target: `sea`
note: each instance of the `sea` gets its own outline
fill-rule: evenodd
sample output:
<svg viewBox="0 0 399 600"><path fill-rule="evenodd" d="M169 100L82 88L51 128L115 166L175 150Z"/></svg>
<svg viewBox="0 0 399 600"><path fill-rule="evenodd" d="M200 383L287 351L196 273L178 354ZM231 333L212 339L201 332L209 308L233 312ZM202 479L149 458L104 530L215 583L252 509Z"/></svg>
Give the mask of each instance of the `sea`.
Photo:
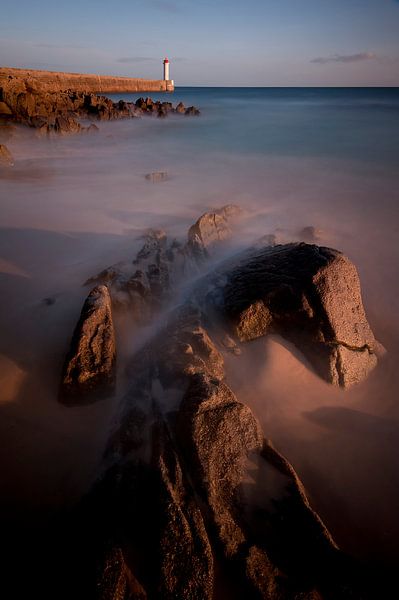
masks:
<svg viewBox="0 0 399 600"><path fill-rule="evenodd" d="M304 483L312 503L343 550L372 564L395 565L399 557L399 316L399 88L201 88L177 86L173 94L149 93L152 99L197 106L201 113L198 117L172 115L164 119L147 117L98 123L99 133L48 139L36 137L33 131L19 129L7 144L15 159L14 168L0 172L0 436L2 447L0 487L1 518L20 531L34 532L67 506L73 506L96 479L102 452L124 390L122 384L115 399L73 409L60 405L57 396L61 367L88 288L82 284L91 276L113 263L134 258L147 228L163 228L169 236L185 240L189 226L205 211L228 204L237 204L246 211L243 226L234 234L233 247L238 250L265 234L274 234L279 243L306 241L311 230L314 243L339 249L355 263L360 277L364 305L371 327L387 352L367 381L345 392L320 380L296 349L274 335L250 345L238 362L229 367L236 394L251 406L261 423L266 435L292 463ZM139 344L142 334L126 327L118 334L121 345L121 381L125 383L124 368ZM144 176L157 171L168 173L165 180L154 184ZM112 95L114 100L134 101L145 94Z"/></svg>

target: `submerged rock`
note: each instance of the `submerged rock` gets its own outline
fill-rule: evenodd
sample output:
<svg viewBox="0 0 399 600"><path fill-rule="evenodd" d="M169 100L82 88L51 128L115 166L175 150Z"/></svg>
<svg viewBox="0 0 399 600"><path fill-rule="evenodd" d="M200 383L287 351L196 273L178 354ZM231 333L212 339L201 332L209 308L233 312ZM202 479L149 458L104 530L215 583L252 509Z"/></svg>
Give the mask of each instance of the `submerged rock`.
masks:
<svg viewBox="0 0 399 600"><path fill-rule="evenodd" d="M60 391L60 396L63 402L70 404L93 400L106 396L114 392L115 384L115 374L116 354L115 335L111 307L111 301L107 287L102 285L94 288L88 296L83 306L82 311L73 336L69 353L64 366Z"/></svg>
<svg viewBox="0 0 399 600"><path fill-rule="evenodd" d="M164 171L159 171L157 172L152 172L145 175L145 178L153 183L157 183L168 180L168 173Z"/></svg>
<svg viewBox="0 0 399 600"><path fill-rule="evenodd" d="M368 323L362 303L359 278L355 267L344 255L335 250L301 243L270 247L255 252L226 274L227 282L223 290L224 310L234 324L237 336L242 341L249 341L272 332L277 333L296 344L310 361L321 376L329 382L344 387L348 387L363 380L377 363L376 353L378 346Z"/></svg>
<svg viewBox="0 0 399 600"><path fill-rule="evenodd" d="M200 111L195 107L193 106L191 106L187 108L184 113L187 116L198 116L200 115Z"/></svg>

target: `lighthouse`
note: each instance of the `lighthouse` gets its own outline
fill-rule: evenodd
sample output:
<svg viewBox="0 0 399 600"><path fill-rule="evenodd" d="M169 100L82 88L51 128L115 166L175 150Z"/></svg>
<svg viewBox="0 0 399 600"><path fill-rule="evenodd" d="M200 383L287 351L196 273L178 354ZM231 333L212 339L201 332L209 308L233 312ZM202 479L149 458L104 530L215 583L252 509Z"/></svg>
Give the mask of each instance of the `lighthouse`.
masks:
<svg viewBox="0 0 399 600"><path fill-rule="evenodd" d="M163 62L163 71L164 77L163 77L165 81L169 81L170 79L169 72L169 68L170 64L168 58L165 58Z"/></svg>
<svg viewBox="0 0 399 600"><path fill-rule="evenodd" d="M174 81L170 79L170 74L169 70L170 64L169 59L166 57L163 61L163 78L165 82L166 91L174 92Z"/></svg>

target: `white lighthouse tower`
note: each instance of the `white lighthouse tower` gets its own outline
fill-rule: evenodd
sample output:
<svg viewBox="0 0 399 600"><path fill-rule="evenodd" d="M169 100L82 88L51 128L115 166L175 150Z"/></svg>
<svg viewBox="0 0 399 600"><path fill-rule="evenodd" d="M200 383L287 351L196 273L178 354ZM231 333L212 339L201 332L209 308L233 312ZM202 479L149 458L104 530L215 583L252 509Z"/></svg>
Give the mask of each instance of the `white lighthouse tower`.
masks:
<svg viewBox="0 0 399 600"><path fill-rule="evenodd" d="M174 81L170 79L170 71L169 73L170 64L169 59L166 57L163 61L163 78L166 84L166 91L173 91L174 89Z"/></svg>
<svg viewBox="0 0 399 600"><path fill-rule="evenodd" d="M163 69L164 77L163 77L165 81L169 81L170 79L169 72L169 68L170 64L168 58L165 58L163 62Z"/></svg>

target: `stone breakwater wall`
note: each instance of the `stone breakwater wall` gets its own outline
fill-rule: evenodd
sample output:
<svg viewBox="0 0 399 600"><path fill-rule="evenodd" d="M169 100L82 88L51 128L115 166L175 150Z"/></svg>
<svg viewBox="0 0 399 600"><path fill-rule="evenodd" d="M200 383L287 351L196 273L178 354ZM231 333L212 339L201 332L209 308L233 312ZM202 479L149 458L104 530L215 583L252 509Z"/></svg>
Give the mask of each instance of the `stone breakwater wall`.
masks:
<svg viewBox="0 0 399 600"><path fill-rule="evenodd" d="M173 83L162 80L154 80L135 78L107 76L91 74L68 73L39 70L11 68L7 67L0 67L0 85L6 80L11 77L23 80L34 80L40 87L43 92L58 92L68 90L73 90L77 92L92 93L115 93L119 92L128 93L156 91L174 91Z"/></svg>

